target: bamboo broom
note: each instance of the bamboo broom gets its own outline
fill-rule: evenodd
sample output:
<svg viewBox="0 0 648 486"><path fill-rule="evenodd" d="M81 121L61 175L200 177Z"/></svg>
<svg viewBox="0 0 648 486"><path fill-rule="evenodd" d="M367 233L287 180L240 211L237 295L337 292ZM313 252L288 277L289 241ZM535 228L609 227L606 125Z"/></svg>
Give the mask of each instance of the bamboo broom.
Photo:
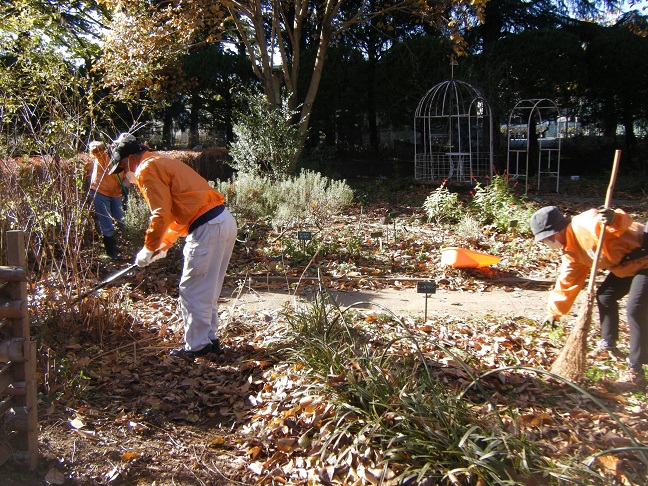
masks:
<svg viewBox="0 0 648 486"><path fill-rule="evenodd" d="M570 334L564 346L550 370L553 373L571 381L580 381L584 375L586 364L586 357L587 337L590 327L595 297L594 286L605 234L606 225L602 224L601 230L590 274L586 300L578 316L577 324ZM613 189L615 184L621 153L619 149L615 153L611 177L605 200L605 207L610 207Z"/></svg>

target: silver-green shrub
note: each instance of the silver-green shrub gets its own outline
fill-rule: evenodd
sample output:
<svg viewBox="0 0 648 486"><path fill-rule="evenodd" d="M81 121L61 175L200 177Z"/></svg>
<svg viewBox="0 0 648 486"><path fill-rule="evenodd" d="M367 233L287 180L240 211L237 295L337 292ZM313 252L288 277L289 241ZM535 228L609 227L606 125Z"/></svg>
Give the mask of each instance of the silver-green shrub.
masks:
<svg viewBox="0 0 648 486"><path fill-rule="evenodd" d="M253 221L271 219L276 208L271 206L268 193L273 190L274 183L268 177L251 173L240 172L229 180L216 183L214 187L225 196L226 203L230 211L236 214L238 220L249 220Z"/></svg>
<svg viewBox="0 0 648 486"><path fill-rule="evenodd" d="M276 182L269 177L246 173L239 173L231 180L214 184L215 188L225 195L228 207L236 214L238 219L253 220L269 220L275 228L303 226L310 223L320 228L340 210L351 203L353 199L353 191L345 181L332 180L316 172L302 171L299 175Z"/></svg>
<svg viewBox="0 0 648 486"><path fill-rule="evenodd" d="M309 224L313 224L321 228L342 208L349 205L353 199L353 190L343 181L338 181L330 179L316 172L308 171L302 171L298 176L281 181L277 186L277 191L271 194L276 197L276 210L273 220L274 227L286 227L303 226Z"/></svg>
<svg viewBox="0 0 648 486"><path fill-rule="evenodd" d="M461 217L455 227L455 233L464 240L470 241L476 243L482 239L483 233L478 219L474 215L469 212L465 212Z"/></svg>

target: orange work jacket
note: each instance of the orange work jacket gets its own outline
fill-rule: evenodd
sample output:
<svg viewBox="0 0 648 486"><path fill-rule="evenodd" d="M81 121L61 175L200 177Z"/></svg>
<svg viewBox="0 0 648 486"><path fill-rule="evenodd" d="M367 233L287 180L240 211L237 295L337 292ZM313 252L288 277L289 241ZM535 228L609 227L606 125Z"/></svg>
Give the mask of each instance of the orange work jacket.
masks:
<svg viewBox="0 0 648 486"><path fill-rule="evenodd" d="M93 166L90 185L90 189L109 197L121 197L122 193L122 187L118 175L105 173L111 166L108 153L104 150L99 149L91 152L95 158Z"/></svg>
<svg viewBox="0 0 648 486"><path fill-rule="evenodd" d="M561 264L558 277L549 299L549 311L556 318L568 313L591 270L602 226L597 209L592 209L573 217L566 229L566 242L562 251ZM633 276L640 270L648 268L648 257L633 260L624 264L620 263L624 256L642 245L644 225L633 221L632 217L618 208L615 212L615 218L612 225L607 226L598 268L609 271L621 278Z"/></svg>
<svg viewBox="0 0 648 486"><path fill-rule="evenodd" d="M198 217L224 202L224 196L209 185L207 180L183 162L156 152L144 151L141 156L140 162L135 171L136 182L142 193L151 211L150 223L146 232L144 246L151 251L169 249L178 238L187 235L189 227Z"/></svg>

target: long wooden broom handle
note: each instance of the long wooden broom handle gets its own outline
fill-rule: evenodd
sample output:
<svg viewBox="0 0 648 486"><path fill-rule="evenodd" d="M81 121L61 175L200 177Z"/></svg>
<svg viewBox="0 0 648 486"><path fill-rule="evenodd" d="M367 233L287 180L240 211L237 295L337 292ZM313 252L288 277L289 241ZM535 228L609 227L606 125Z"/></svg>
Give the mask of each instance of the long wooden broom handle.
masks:
<svg viewBox="0 0 648 486"><path fill-rule="evenodd" d="M587 291L588 295L592 294L594 286L596 273L597 272L605 234L606 224L602 223L601 230L590 274L590 277ZM615 153L612 172L605 199L605 207L610 207L611 203L613 190L616 180L621 154L621 150L616 150Z"/></svg>

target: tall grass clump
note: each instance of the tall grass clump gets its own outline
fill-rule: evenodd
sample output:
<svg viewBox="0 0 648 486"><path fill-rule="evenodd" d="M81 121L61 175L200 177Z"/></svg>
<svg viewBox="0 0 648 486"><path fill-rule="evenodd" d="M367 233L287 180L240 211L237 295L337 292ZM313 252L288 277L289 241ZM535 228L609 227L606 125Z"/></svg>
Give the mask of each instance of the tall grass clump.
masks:
<svg viewBox="0 0 648 486"><path fill-rule="evenodd" d="M326 395L332 396L337 407L327 426L321 428L317 442L323 444L320 456L323 464L342 456L383 471L378 483L389 478L389 484L562 484L566 480L605 485L604 479L594 471L566 458L551 458L515 425L504 427L505 422L483 388L480 395L491 405L489 413L479 413L485 403L457 393L444 382L443 368L433 367L420 349L434 342L410 334L404 326L394 330L392 341L386 341L384 336L375 337L375 329L366 329L364 320L340 308L320 291L311 306L289 312L286 317L291 329L290 356L310 373Z"/></svg>

